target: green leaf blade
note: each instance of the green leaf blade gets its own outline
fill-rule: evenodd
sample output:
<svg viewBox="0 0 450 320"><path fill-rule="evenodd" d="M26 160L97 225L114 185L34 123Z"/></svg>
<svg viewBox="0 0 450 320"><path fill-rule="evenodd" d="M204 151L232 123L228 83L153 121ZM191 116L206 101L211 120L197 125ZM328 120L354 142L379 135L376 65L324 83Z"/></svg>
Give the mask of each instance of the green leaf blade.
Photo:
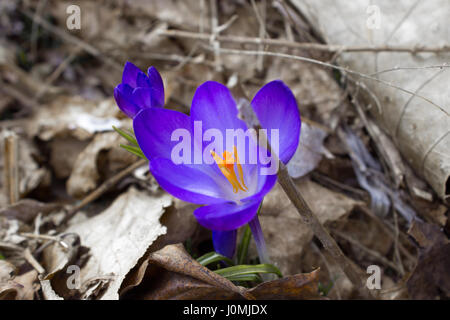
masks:
<svg viewBox="0 0 450 320"><path fill-rule="evenodd" d="M241 241L238 247L237 258L237 264L239 265L244 264L247 257L249 244L250 244L251 236L251 230L248 224L245 227L244 233Z"/></svg>
<svg viewBox="0 0 450 320"><path fill-rule="evenodd" d="M143 153L140 148L128 145L126 145L120 144L120 148L121 147L127 151L141 158L146 159L145 155Z"/></svg>
<svg viewBox="0 0 450 320"><path fill-rule="evenodd" d="M124 138L129 142L134 145L134 146L139 147L138 143L135 137L128 133L114 126L113 125L113 129Z"/></svg>
<svg viewBox="0 0 450 320"><path fill-rule="evenodd" d="M253 274L258 273L272 273L277 275L280 279L282 276L281 272L276 266L269 264L261 264L257 265L239 265L221 269L213 271L216 273L228 279L236 276Z"/></svg>
<svg viewBox="0 0 450 320"><path fill-rule="evenodd" d="M210 252L198 258L197 261L198 262L204 266L211 264L216 262L223 261L232 266L234 265L234 262L230 259L216 252Z"/></svg>

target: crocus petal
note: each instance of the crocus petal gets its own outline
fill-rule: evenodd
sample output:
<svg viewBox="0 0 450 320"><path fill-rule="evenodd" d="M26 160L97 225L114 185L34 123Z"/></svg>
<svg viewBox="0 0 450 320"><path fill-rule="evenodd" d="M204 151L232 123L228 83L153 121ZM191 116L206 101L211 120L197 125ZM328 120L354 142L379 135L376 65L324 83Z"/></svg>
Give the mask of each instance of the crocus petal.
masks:
<svg viewBox="0 0 450 320"><path fill-rule="evenodd" d="M123 72L122 77L122 83L127 84L134 88L137 86L137 77L140 72L142 72L139 68L132 63L130 62L126 62Z"/></svg>
<svg viewBox="0 0 450 320"><path fill-rule="evenodd" d="M133 100L137 106L138 105L141 109L152 107L152 102L151 89L147 87L139 87L134 89L132 94Z"/></svg>
<svg viewBox="0 0 450 320"><path fill-rule="evenodd" d="M277 175L269 175L265 176L259 176L258 187L256 193L251 196L242 199L241 201L244 202L251 202L260 200L272 189L275 184L277 180Z"/></svg>
<svg viewBox="0 0 450 320"><path fill-rule="evenodd" d="M173 147L180 142L178 141L171 141L172 134L176 129L187 130L187 131L191 137L191 125L190 118L186 115L177 111L159 108L146 108L136 116L133 122L134 132L139 145L145 156L150 160L154 158L162 158L171 159L171 154Z"/></svg>
<svg viewBox="0 0 450 320"><path fill-rule="evenodd" d="M221 156L225 150L232 151L233 144L237 146L240 156L240 160L243 164L244 175L247 175L249 169L246 164L248 164L249 152L242 151L242 144L237 141L238 137L234 137L234 141L227 141L226 136L227 129L232 130L242 129L244 133L247 129L246 123L238 118L238 112L235 101L227 87L217 82L211 81L207 81L198 87L193 98L190 113L193 131L198 122L201 122L202 134L209 129L218 130L222 135L222 141L217 144L223 147L216 146L215 152ZM214 162L210 154L206 153L204 156L204 161L209 163ZM196 141L198 145L202 145L204 150L211 142L206 142ZM246 143L247 150L251 148L252 143ZM215 166L216 173L220 174L219 167ZM228 147L225 143L229 143Z"/></svg>
<svg viewBox="0 0 450 320"><path fill-rule="evenodd" d="M280 80L276 80L267 84L258 91L251 103L262 127L267 130L268 137L270 143L271 129L279 129L279 157L281 161L286 164L291 159L297 148L299 141L301 122L299 113L295 97L290 89Z"/></svg>
<svg viewBox="0 0 450 320"><path fill-rule="evenodd" d="M224 231L236 229L249 222L256 214L261 201L253 201L240 204L237 204L233 202L226 202L200 207L194 211L194 215L200 224L206 228L213 230Z"/></svg>
<svg viewBox="0 0 450 320"><path fill-rule="evenodd" d="M156 158L150 162L150 170L157 181L162 188L175 197L188 202L200 204L206 204L223 203L223 193L222 189L210 176L199 170L181 164L177 165L173 163L170 159Z"/></svg>
<svg viewBox="0 0 450 320"><path fill-rule="evenodd" d="M212 164L208 164L204 162L198 164L194 164L193 157L193 135L191 129L190 117L180 112L172 110L160 108L146 108L139 113L134 119L133 124L135 136L140 147L147 159L151 160L155 158L161 158L170 159L194 168L214 176L215 179L224 182L225 178L218 174ZM179 144L184 145L186 150L182 150L191 153L189 158L188 154L184 159L176 160L172 159L172 152L177 152L175 148ZM183 135L177 136L177 133L182 133ZM183 140L188 138L188 141ZM186 160L184 163L182 160Z"/></svg>
<svg viewBox="0 0 450 320"><path fill-rule="evenodd" d="M142 72L138 73L136 82L138 87L146 87L150 89L152 101L151 106L154 107L164 107L164 88L162 79L158 71L153 67L148 68L148 76Z"/></svg>
<svg viewBox="0 0 450 320"><path fill-rule="evenodd" d="M163 107L165 103L164 86L163 81L161 76L155 67L151 66L148 70L147 74L150 82L151 83L152 95L153 102L152 103L154 107Z"/></svg>
<svg viewBox="0 0 450 320"><path fill-rule="evenodd" d="M220 83L212 81L208 81L198 87L194 95L190 113L192 121L202 121L203 130L212 129L217 129L224 133L225 135L226 129L237 129L241 128L245 131L247 128L245 122L239 119L236 104L228 88Z"/></svg>
<svg viewBox="0 0 450 320"><path fill-rule="evenodd" d="M141 109L134 101L133 94L133 89L130 85L126 84L119 84L114 90L114 97L119 108L129 117L133 119Z"/></svg>
<svg viewBox="0 0 450 320"><path fill-rule="evenodd" d="M136 86L139 87L151 87L151 84L149 79L145 73L141 71L137 74L136 82Z"/></svg>
<svg viewBox="0 0 450 320"><path fill-rule="evenodd" d="M231 259L233 258L235 251L236 245L237 229L229 231L212 231L212 237L214 248L216 252Z"/></svg>

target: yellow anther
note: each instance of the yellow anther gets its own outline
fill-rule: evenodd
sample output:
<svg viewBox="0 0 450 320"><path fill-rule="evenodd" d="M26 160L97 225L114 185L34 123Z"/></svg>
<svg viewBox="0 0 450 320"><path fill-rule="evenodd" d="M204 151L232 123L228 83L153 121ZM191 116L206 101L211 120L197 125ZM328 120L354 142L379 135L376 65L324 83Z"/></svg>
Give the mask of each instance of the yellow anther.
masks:
<svg viewBox="0 0 450 320"><path fill-rule="evenodd" d="M242 167L239 160L236 147L234 145L233 150L235 155L228 151L224 151L222 157L221 157L211 149L211 154L222 173L227 179L233 187L233 192L236 193L240 190L244 191L244 192L248 190L247 186L245 185L243 172ZM238 170L240 181L238 179L235 172L234 167L235 163Z"/></svg>

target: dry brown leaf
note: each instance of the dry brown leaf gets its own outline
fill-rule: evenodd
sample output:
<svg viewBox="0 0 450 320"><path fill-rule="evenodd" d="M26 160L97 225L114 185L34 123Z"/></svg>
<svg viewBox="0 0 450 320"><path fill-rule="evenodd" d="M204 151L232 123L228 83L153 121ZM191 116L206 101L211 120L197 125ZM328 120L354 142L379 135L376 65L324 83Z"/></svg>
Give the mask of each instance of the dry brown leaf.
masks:
<svg viewBox="0 0 450 320"><path fill-rule="evenodd" d="M308 274L300 274L260 284L254 288L248 289L234 285L233 283L201 265L189 255L181 244L169 245L149 255L148 264L143 264L146 269L145 279L139 286L129 293L126 298L132 297L140 299L153 300L160 300L173 299L182 300L193 299L197 300L206 299L291 299L318 299L317 281L318 269ZM141 277L145 271L142 267Z"/></svg>
<svg viewBox="0 0 450 320"><path fill-rule="evenodd" d="M69 136L74 137L81 141L89 139L97 132L112 131L112 126L121 127L122 123L117 118L120 113L113 98L109 98L98 102L88 100L79 96L60 96L49 104L39 108L34 116L29 122L27 130L30 136L35 136L44 141L48 141L58 136L62 137Z"/></svg>
<svg viewBox="0 0 450 320"><path fill-rule="evenodd" d="M19 284L13 281L9 281L5 283L0 283L0 300L14 300L19 296L19 292L23 289L22 285Z"/></svg>
<svg viewBox="0 0 450 320"><path fill-rule="evenodd" d="M18 156L20 160L18 164L19 168L19 192L22 197L26 196L29 193L37 188L40 184L44 185L45 179L49 174L47 170L39 165L35 159L34 155L39 155L39 152L34 143L19 135L18 144L19 152ZM3 134L0 134L0 155L0 163L3 163ZM0 176L0 189L3 184L3 173ZM0 197L0 205L3 203Z"/></svg>
<svg viewBox="0 0 450 320"><path fill-rule="evenodd" d="M21 275L14 277L14 281L22 286L22 289L18 292L17 299L24 300L33 300L35 292L38 290L39 286L37 283L38 278L38 274L36 270L33 269Z"/></svg>
<svg viewBox="0 0 450 320"><path fill-rule="evenodd" d="M407 281L407 286L410 298L419 300L428 299L438 299L442 294L447 300L450 296L450 277L449 273L450 267L450 243L447 237L442 232L438 226L432 224L414 221L408 232L416 241L419 246L419 258L416 267Z"/></svg>
<svg viewBox="0 0 450 320"><path fill-rule="evenodd" d="M137 263L139 259L143 256L150 245L161 235L166 234L166 228L160 224L159 220L166 208L170 206L172 202L171 197L166 194L156 196L131 188L120 196L106 210L98 215L71 226L66 231L70 233L75 233L80 236L81 244L89 248L91 256L86 264L80 271L81 284L90 283L86 290L102 281L102 290L85 292L84 298L95 298L95 292L102 292L101 299L115 299L119 298L118 291L126 275ZM108 281L103 281L105 276L108 276Z"/></svg>
<svg viewBox="0 0 450 320"><path fill-rule="evenodd" d="M114 100L110 98L97 102L83 98L79 96L59 96L50 103L39 108L33 117L28 121L27 128L28 136L33 137L37 136L41 140L49 144L50 154L50 163L54 171L57 178L67 178L76 166L76 161L81 152L84 150L96 133L108 131L113 131L112 126L121 127L131 127L131 119L126 119L118 120L122 115ZM125 141L117 135L117 145Z"/></svg>
<svg viewBox="0 0 450 320"><path fill-rule="evenodd" d="M80 246L80 241L76 234L68 234L61 239L67 247L63 247L59 242L55 242L44 249L42 256L42 265L46 271L46 273L43 277L44 280L48 280L54 278L56 274L63 270L67 267L69 263L74 263L75 258L77 257Z"/></svg>
<svg viewBox="0 0 450 320"><path fill-rule="evenodd" d="M270 257L273 263L278 266L282 273L286 275L299 273L301 270L301 254L305 245L313 239L313 233L307 226L303 224L298 213L285 194L281 187L277 184L273 190L266 196L263 202L260 219ZM355 206L361 203L342 194L334 192L306 179L298 179L295 183L315 214L316 214L322 224L330 223L339 219L343 218L351 212ZM254 246L252 245L254 254Z"/></svg>
<svg viewBox="0 0 450 320"><path fill-rule="evenodd" d="M192 212L199 206L197 205L182 201L176 198L173 198L173 204L171 207L167 208L160 221L167 229L167 233L157 238L147 251L148 254L158 250L170 244L183 243L187 240L192 238L195 232L198 230L199 226ZM146 257L141 259L140 263L133 268L127 275L123 282L120 292L121 296L134 287L138 286L144 278L148 265L148 255Z"/></svg>
<svg viewBox="0 0 450 320"><path fill-rule="evenodd" d="M182 299L190 285L189 278L193 278L198 280L202 283L203 287L211 287L220 292L227 292L236 293L251 300L253 297L245 292L244 288L236 286L230 281L222 277L201 265L189 255L181 244L169 245L160 250L149 255L149 264L160 267L172 273L182 275L181 279L174 278L175 281L170 280L169 282L165 281L161 282L165 290L153 290L147 298L160 300L161 299L167 299L171 298ZM187 294L189 298L193 298L193 291ZM169 276L165 279L171 279L172 276ZM211 294L210 298L214 298Z"/></svg>
<svg viewBox="0 0 450 320"><path fill-rule="evenodd" d="M75 163L80 153L86 148L90 141L88 140L80 140L74 137L68 136L56 136L49 141L50 157L50 164L54 171L55 175L58 179L65 179L69 177L75 165Z"/></svg>
<svg viewBox="0 0 450 320"><path fill-rule="evenodd" d="M16 267L12 264L5 260L0 260L0 283L6 282L9 280L13 278L16 273Z"/></svg>
<svg viewBox="0 0 450 320"><path fill-rule="evenodd" d="M167 233L158 238L152 246L152 250L155 251L160 249L169 244L182 243L192 237L199 226L197 221L194 216L193 211L200 206L198 205L183 201L176 198L173 198L174 207L168 208L161 219L161 223L167 228Z"/></svg>
<svg viewBox="0 0 450 320"><path fill-rule="evenodd" d="M43 203L32 199L22 199L16 203L0 210L0 217L5 217L11 219L16 219L28 224L34 220L38 214L46 215L55 210L59 210L62 206L58 204L47 203Z"/></svg>
<svg viewBox="0 0 450 320"><path fill-rule="evenodd" d="M265 282L249 290L249 291L256 299L263 300L267 299L274 300L298 300L319 299L320 297L318 291L318 275L321 269L317 269L309 273L298 274L267 282Z"/></svg>
<svg viewBox="0 0 450 320"><path fill-rule="evenodd" d="M32 270L19 276L15 275L17 270L14 265L4 260L0 260L0 300L32 300L35 292L37 288L34 287L34 283L37 279L37 272L34 270Z"/></svg>
<svg viewBox="0 0 450 320"><path fill-rule="evenodd" d="M45 280L41 279L40 282L43 295L45 300L65 300L55 292L52 287L51 284L50 280Z"/></svg>
<svg viewBox="0 0 450 320"><path fill-rule="evenodd" d="M100 180L99 156L102 151L108 151L114 148L120 149L119 144L124 142L122 137L115 132L98 133L93 140L78 156L73 166L72 172L67 182L67 192L71 195L77 198L81 198L89 192L96 188ZM124 150L120 150L122 157L121 159L126 159L124 166L130 165L135 162L137 157Z"/></svg>

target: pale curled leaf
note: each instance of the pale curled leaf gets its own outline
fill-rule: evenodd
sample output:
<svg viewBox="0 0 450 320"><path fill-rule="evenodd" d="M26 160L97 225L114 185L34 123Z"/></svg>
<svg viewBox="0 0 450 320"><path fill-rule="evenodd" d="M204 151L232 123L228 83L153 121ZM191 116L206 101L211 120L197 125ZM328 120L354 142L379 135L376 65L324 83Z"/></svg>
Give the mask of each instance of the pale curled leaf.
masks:
<svg viewBox="0 0 450 320"><path fill-rule="evenodd" d="M376 81L363 80L365 85L372 93L370 102L372 106L371 110L377 122L394 140L404 159L410 162L417 173L425 178L442 199L449 197L450 161L450 115L449 92L450 72L449 68L437 69L421 67L448 64L448 55L443 52L439 54L423 53L414 54L415 47L448 45L448 0L420 1L416 9L409 12L416 1L379 1L374 6L381 10L381 23L375 15L366 15L367 3L360 1L330 0L319 1L311 0L290 0L321 32L330 43L346 46L357 46L363 43L370 43L374 46L394 45L413 49L411 53L387 52L377 54L375 59L367 59L373 53L349 52L339 55L338 64L347 66L353 70L367 74L375 74L377 78L425 97L427 101ZM383 19L383 13L389 12L389 19ZM376 74L384 70L391 71ZM372 23L372 29L367 28Z"/></svg>
<svg viewBox="0 0 450 320"><path fill-rule="evenodd" d="M287 165L289 175L294 178L298 178L303 176L315 169L324 155L330 155L330 152L323 146L324 140L328 134L324 130L317 126L304 121L302 124L299 144L294 155Z"/></svg>
<svg viewBox="0 0 450 320"><path fill-rule="evenodd" d="M12 278L15 274L17 270L16 271L16 267L12 264L5 260L1 260L0 263L0 283L6 282Z"/></svg>
<svg viewBox="0 0 450 320"><path fill-rule="evenodd" d="M99 103L85 99L79 96L60 96L49 104L39 108L29 124L28 131L30 135L37 135L41 140L48 141L58 136L70 135L80 140L85 140L91 137L97 132L112 131L112 126L121 127L122 123L116 117L119 111L115 104L114 99L109 98Z"/></svg>
<svg viewBox="0 0 450 320"><path fill-rule="evenodd" d="M114 150L116 148L123 152L124 156L122 160L122 165L131 165L136 159L135 157L122 150L119 146L118 140L121 139L116 132L98 133L93 140L78 156L74 164L74 167L67 182L67 190L70 195L77 197L81 197L94 189L98 184L101 176L99 172L98 161L99 154L103 151L107 151Z"/></svg>
<svg viewBox="0 0 450 320"><path fill-rule="evenodd" d="M87 263L81 270L81 283L106 275L112 276L103 292L102 299L115 299L119 298L118 291L126 275L144 254L149 246L161 235L166 234L166 228L160 224L159 220L167 207L171 205L172 201L170 195L162 194L158 196L151 195L145 192L131 188L115 200L110 207L100 214L85 221L68 228L67 232L79 234L82 245L89 248L91 256Z"/></svg>
<svg viewBox="0 0 450 320"><path fill-rule="evenodd" d="M41 286L41 288L45 299L48 300L65 300L55 292L51 285L51 284L50 280L46 280L42 279L40 280Z"/></svg>

